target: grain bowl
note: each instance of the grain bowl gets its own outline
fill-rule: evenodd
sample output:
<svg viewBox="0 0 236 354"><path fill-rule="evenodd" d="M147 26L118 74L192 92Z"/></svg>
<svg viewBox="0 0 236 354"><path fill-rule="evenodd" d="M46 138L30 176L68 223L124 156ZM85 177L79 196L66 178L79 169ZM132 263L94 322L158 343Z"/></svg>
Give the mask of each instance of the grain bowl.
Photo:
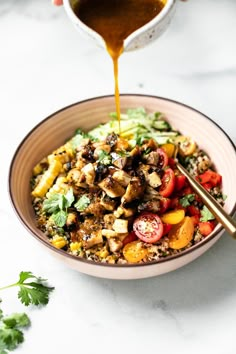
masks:
<svg viewBox="0 0 236 354"><path fill-rule="evenodd" d="M200 256L216 242L224 231L218 224L209 235L200 238L189 247L184 248L180 251L168 253L163 257L133 264L120 259L121 262L96 262L92 259L80 257L72 252L66 252L62 248L53 246L52 242L43 231L38 228L32 202L30 182L33 169L44 157L49 155L73 136L75 130L79 128L86 133L99 124L109 121L109 113L114 111L114 96L104 96L83 101L64 108L45 119L32 129L22 142L16 151L11 163L9 177L9 192L13 207L18 217L29 232L48 250L67 264L78 271L98 277L118 279L134 279L154 276L174 270L190 262ZM223 193L227 196L224 207L229 214L233 215L236 209L235 200L235 184L236 172L231 167L236 165L235 147L229 138L218 125L206 116L190 107L168 99L153 96L141 95L121 95L121 107L122 113L131 108L143 107L148 112L162 112L172 127L186 136L190 136L212 160L214 164L214 169L219 172L223 180ZM118 255L117 251L113 258Z"/></svg>

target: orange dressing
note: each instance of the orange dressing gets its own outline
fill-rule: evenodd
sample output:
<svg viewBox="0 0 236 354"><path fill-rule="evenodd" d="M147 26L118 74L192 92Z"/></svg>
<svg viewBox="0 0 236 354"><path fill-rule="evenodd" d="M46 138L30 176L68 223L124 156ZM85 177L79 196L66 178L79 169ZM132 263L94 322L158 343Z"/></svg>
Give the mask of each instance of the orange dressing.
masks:
<svg viewBox="0 0 236 354"><path fill-rule="evenodd" d="M107 50L113 61L114 73L116 110L119 123L120 125L120 102L118 76L118 60L124 49L124 41L128 36L139 28L143 26L157 16L165 5L166 0L77 0L75 3L73 8L75 13L80 20L99 34L105 41Z"/></svg>

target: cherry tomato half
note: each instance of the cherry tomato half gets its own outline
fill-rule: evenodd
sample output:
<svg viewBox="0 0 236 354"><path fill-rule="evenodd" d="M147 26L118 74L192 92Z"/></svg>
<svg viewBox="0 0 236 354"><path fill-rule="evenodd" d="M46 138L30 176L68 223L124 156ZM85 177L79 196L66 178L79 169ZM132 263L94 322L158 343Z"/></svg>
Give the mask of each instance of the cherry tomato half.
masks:
<svg viewBox="0 0 236 354"><path fill-rule="evenodd" d="M165 171L164 175L162 178L162 184L159 190L159 193L164 197L168 197L173 193L175 186L175 176L174 172L171 168L167 168Z"/></svg>
<svg viewBox="0 0 236 354"><path fill-rule="evenodd" d="M173 249L180 249L186 247L192 239L194 234L194 225L193 221L190 217L186 216L179 224L174 225L170 231L168 236L169 238L169 247Z"/></svg>
<svg viewBox="0 0 236 354"><path fill-rule="evenodd" d="M163 168L161 169L165 168L168 164L168 157L166 153L162 148L159 148L156 150L159 156L158 167Z"/></svg>
<svg viewBox="0 0 236 354"><path fill-rule="evenodd" d="M126 260L130 263L137 263L147 256L148 252L148 251L144 246L142 242L139 241L141 240L137 240L126 244L123 249L123 254Z"/></svg>
<svg viewBox="0 0 236 354"><path fill-rule="evenodd" d="M151 213L143 213L135 219L133 225L133 229L136 235L143 241L147 243L154 243L158 241L163 235L163 224L161 220L158 215Z"/></svg>

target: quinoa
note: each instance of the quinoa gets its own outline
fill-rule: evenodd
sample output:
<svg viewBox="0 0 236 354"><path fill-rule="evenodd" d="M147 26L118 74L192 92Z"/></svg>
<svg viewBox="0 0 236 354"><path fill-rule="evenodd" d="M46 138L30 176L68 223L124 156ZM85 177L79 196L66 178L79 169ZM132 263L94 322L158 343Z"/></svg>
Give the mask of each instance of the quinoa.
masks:
<svg viewBox="0 0 236 354"><path fill-rule="evenodd" d="M130 262L124 251L133 243L138 247L142 255L135 263L143 263L160 260L179 253L202 241L207 236L201 233L200 226L204 209L203 203L190 188L187 182L178 190L174 189L168 197L162 195L165 174L168 169L173 171L175 179L180 175L175 165L175 161L167 157L166 146L175 146L175 134L179 139L179 135L166 121L159 126L165 127L167 134L172 134L167 143L161 144L155 139L139 136L136 143L113 132L99 140L80 131L65 144L53 152L35 166L30 183L32 191L32 202L38 227L45 235L53 246L60 249L76 257L80 257L91 261L112 264L126 264ZM146 242L135 235L133 228L135 220L144 213L157 214L161 221L164 214L169 211L176 211L180 209L185 211L184 218L189 217L194 228L191 238L182 248L174 247L170 237L171 231L154 242ZM186 156L177 156L182 163L192 176L197 177L208 171L214 172L214 166L209 156L194 143L194 151ZM210 185L209 192L223 207L225 197L219 184L215 186ZM166 199L170 201L167 211L162 209ZM210 219L211 227L215 227L215 222ZM133 239L127 240L133 231ZM192 214L195 209L199 215ZM163 129L160 136L163 140Z"/></svg>

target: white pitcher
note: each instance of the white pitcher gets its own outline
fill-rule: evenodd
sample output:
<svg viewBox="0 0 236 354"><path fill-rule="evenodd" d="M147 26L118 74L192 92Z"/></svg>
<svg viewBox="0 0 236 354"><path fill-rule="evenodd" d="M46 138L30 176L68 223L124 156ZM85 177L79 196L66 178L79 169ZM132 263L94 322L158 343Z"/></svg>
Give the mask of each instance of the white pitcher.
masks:
<svg viewBox="0 0 236 354"><path fill-rule="evenodd" d="M130 51L138 49L143 47L150 43L159 37L167 28L174 13L175 5L177 0L163 0L166 4L160 13L154 18L149 22L129 35L124 41L124 51ZM64 6L67 13L69 17L78 30L96 42L100 47L107 48L103 38L96 32L81 21L75 14L72 7L75 0L64 0Z"/></svg>

